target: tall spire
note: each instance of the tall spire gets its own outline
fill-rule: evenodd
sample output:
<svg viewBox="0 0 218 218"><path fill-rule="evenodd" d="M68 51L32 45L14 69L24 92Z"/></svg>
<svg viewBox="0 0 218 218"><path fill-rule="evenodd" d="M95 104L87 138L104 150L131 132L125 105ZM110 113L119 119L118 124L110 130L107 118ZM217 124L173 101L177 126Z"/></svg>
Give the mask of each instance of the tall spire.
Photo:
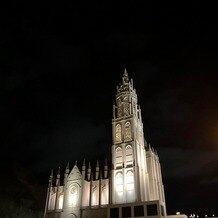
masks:
<svg viewBox="0 0 218 218"><path fill-rule="evenodd" d="M122 83L120 83L117 87L117 94L121 92L125 92L130 90L131 84L129 81L129 77L126 69L125 67L122 79Z"/></svg>

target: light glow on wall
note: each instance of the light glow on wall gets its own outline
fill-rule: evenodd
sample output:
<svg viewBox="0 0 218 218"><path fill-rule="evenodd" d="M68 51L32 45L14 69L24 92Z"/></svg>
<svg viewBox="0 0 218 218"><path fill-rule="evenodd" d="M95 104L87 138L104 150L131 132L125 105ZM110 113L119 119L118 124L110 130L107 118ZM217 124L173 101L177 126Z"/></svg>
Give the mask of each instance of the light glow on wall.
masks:
<svg viewBox="0 0 218 218"><path fill-rule="evenodd" d="M69 198L68 203L69 201L69 206L71 206L75 207L78 203L78 191L77 187L73 186L70 191Z"/></svg>
<svg viewBox="0 0 218 218"><path fill-rule="evenodd" d="M55 202L56 194L54 193L55 194L51 194L50 196L48 208L50 210L54 210L55 208Z"/></svg>
<svg viewBox="0 0 218 218"><path fill-rule="evenodd" d="M63 195L60 195L59 199L58 208L58 209L62 209L63 207Z"/></svg>
<svg viewBox="0 0 218 218"><path fill-rule="evenodd" d="M126 174L126 179L125 177L126 181L125 179L126 184L124 185L126 185L126 189L127 193L126 200L128 202L133 202L135 199L134 184L134 175L132 171L128 171Z"/></svg>
<svg viewBox="0 0 218 218"><path fill-rule="evenodd" d="M117 196L118 196L117 201L119 203L121 203L123 200L123 178L122 173L117 173L117 175L115 177L115 188Z"/></svg>
<svg viewBox="0 0 218 218"><path fill-rule="evenodd" d="M97 206L99 202L98 201L98 196L96 196L97 192L96 189L92 194L92 206Z"/></svg>
<svg viewBox="0 0 218 218"><path fill-rule="evenodd" d="M127 190L133 190L134 188L134 176L132 171L128 171L126 175L126 186Z"/></svg>
<svg viewBox="0 0 218 218"><path fill-rule="evenodd" d="M106 182L102 184L101 195L101 204L104 205L108 204L108 183Z"/></svg>

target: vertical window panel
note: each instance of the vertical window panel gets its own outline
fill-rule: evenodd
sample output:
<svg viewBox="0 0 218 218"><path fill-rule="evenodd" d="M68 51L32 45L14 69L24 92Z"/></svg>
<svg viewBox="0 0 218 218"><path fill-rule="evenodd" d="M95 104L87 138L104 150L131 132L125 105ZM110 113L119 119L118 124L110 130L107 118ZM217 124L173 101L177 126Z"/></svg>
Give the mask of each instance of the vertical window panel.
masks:
<svg viewBox="0 0 218 218"><path fill-rule="evenodd" d="M118 143L122 141L122 133L121 130L122 132L121 128L121 124L117 124L115 130L115 142Z"/></svg>

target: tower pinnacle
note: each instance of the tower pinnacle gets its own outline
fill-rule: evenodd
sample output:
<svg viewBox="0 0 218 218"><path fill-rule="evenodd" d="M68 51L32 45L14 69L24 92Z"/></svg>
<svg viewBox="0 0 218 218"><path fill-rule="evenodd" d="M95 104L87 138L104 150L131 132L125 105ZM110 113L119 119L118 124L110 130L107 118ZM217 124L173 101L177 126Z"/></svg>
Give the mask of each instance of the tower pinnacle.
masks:
<svg viewBox="0 0 218 218"><path fill-rule="evenodd" d="M127 84L129 81L128 73L127 72L126 68L124 69L123 80L123 85Z"/></svg>
<svg viewBox="0 0 218 218"><path fill-rule="evenodd" d="M123 76L128 76L128 74L126 69L125 67Z"/></svg>

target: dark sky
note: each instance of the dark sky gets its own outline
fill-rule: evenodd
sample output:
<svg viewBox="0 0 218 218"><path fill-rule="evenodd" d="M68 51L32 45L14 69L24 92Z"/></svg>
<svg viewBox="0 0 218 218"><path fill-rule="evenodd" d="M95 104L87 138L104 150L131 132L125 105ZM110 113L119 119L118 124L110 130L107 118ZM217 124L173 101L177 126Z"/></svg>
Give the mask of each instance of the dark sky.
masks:
<svg viewBox="0 0 218 218"><path fill-rule="evenodd" d="M1 94L0 147L1 165L4 169L13 164L19 165L37 178L39 184L46 186L50 168L64 167L69 160L72 166L75 160L81 161L85 157L90 160L110 156L112 105L117 85L120 81L125 67L134 82L142 112L146 140L156 148L160 157L165 188L166 198L169 213L174 213L178 210L187 213L218 213L218 82L217 39L218 35L215 9L213 5L189 2L188 5L165 1L161 3L154 1L142 4L130 3L121 4L93 3L63 3L59 1L34 5L15 3L5 8L1 21L0 38ZM5 176L9 177L11 173L5 170Z"/></svg>

